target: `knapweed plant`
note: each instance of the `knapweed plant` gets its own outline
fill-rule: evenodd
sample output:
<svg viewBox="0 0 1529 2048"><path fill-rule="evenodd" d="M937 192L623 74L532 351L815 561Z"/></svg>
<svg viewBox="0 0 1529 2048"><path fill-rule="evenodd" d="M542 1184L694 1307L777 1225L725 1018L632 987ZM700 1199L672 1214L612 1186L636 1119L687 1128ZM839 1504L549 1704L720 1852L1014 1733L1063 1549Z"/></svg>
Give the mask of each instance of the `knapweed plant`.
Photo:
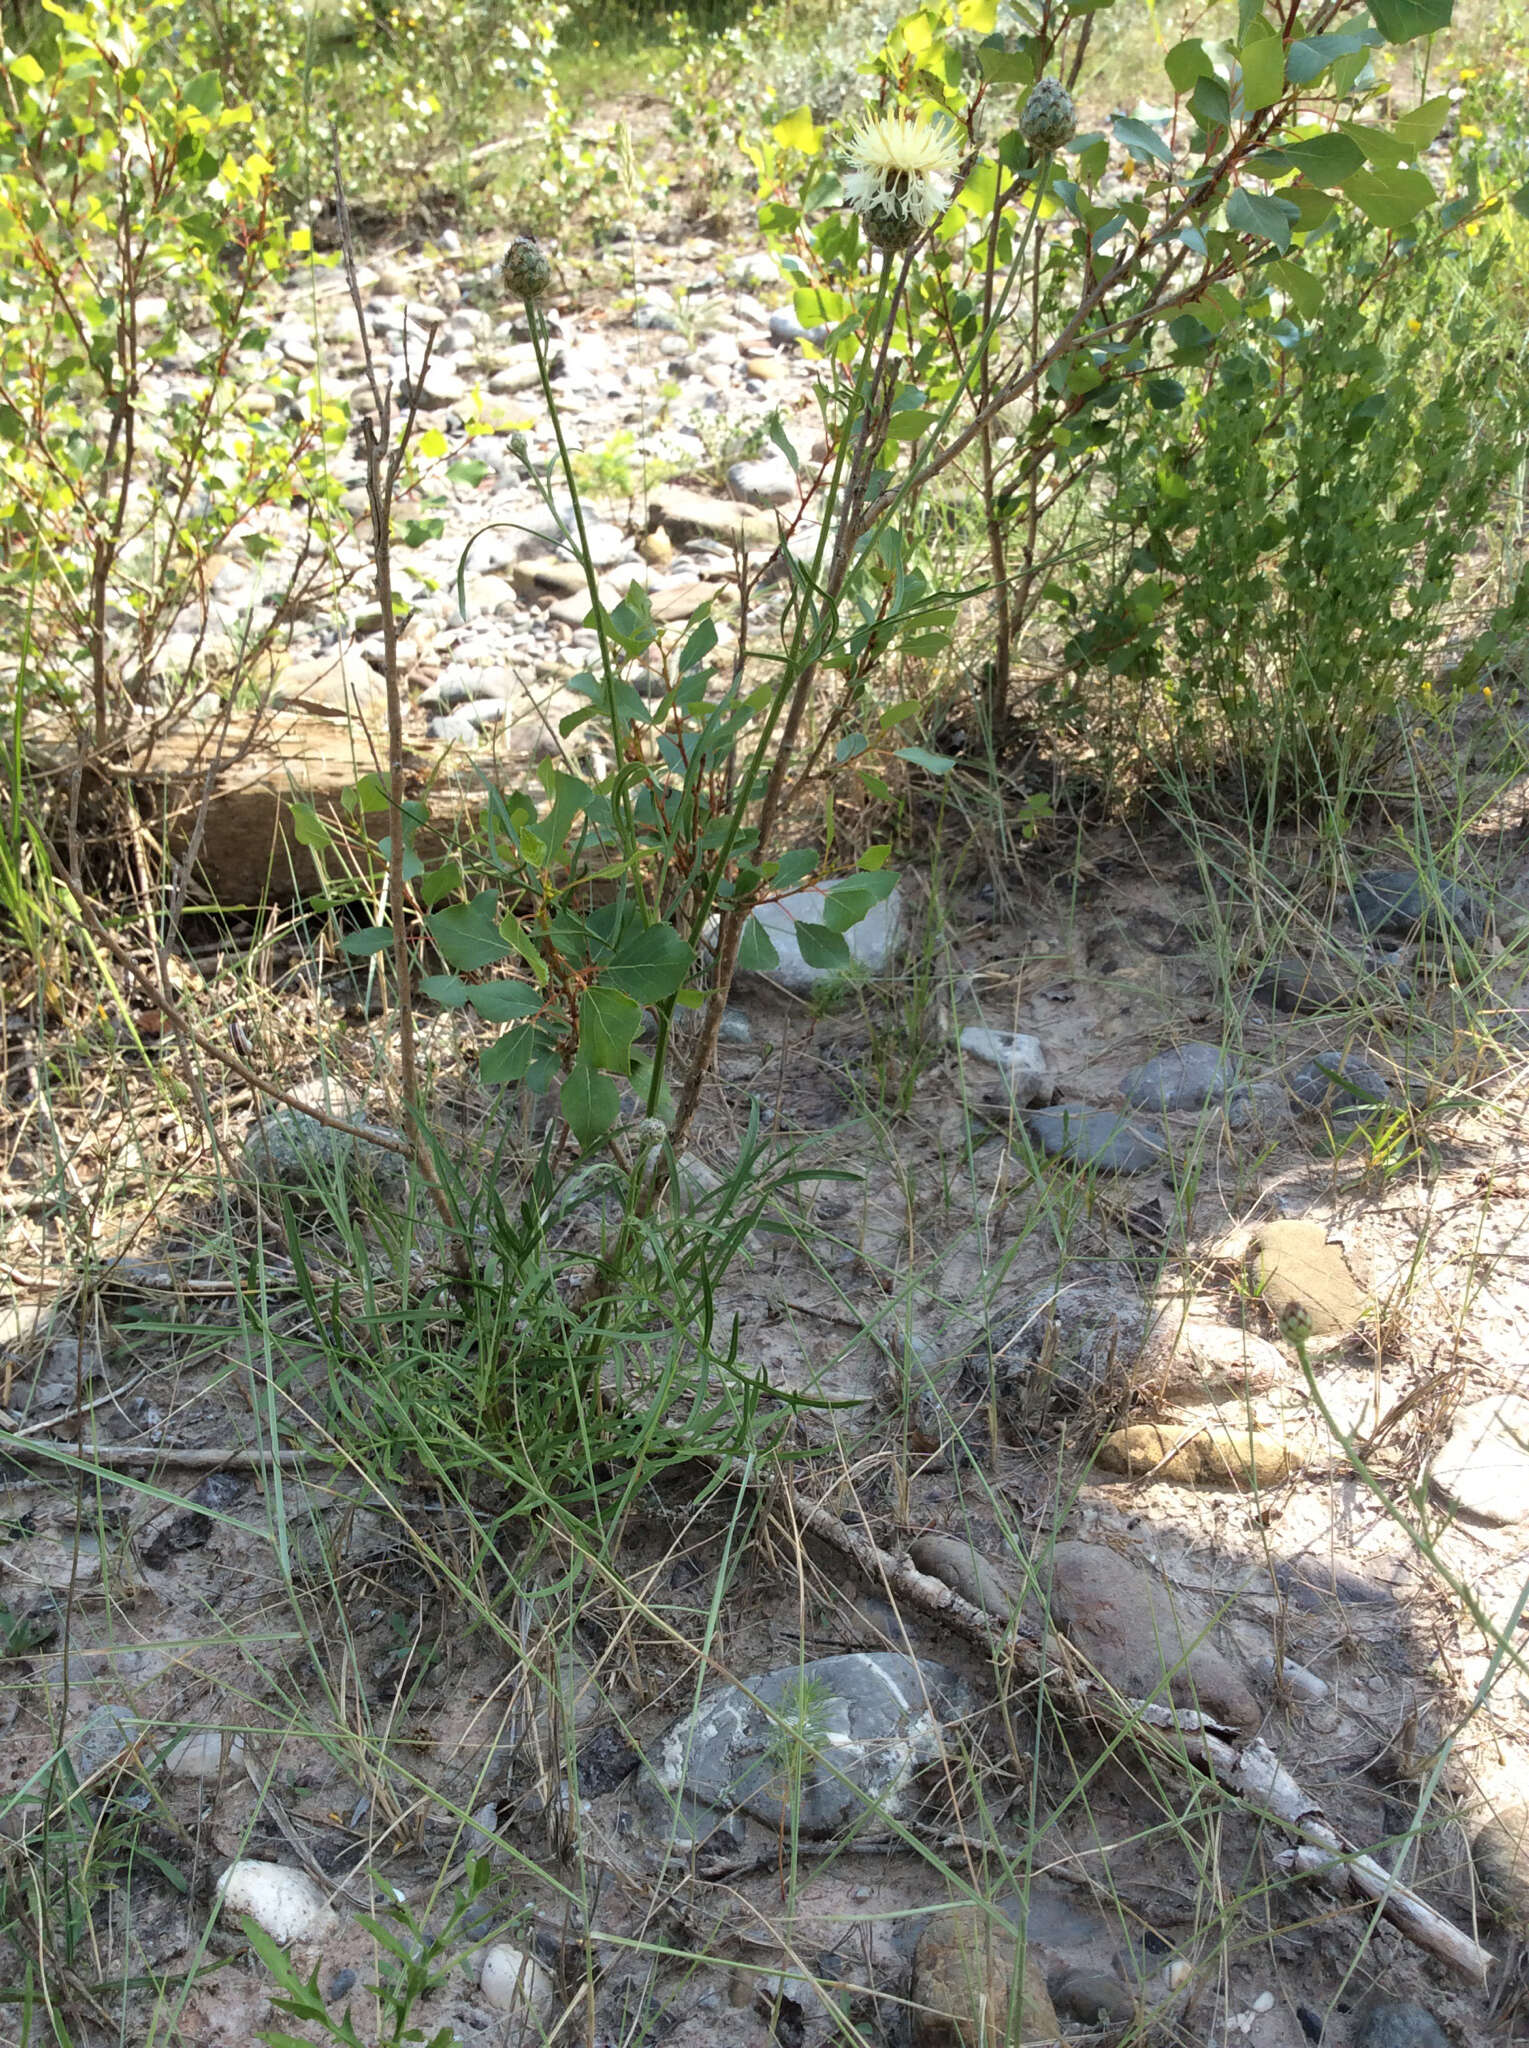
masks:
<svg viewBox="0 0 1529 2048"><path fill-rule="evenodd" d="M1000 736L1015 713L1021 652L1047 668L1076 626L1077 578L1056 573L1109 547L1112 474L1121 446L1157 414L1177 447L1194 443L1201 406L1230 403L1252 339L1279 389L1324 348L1330 311L1348 320L1353 266L1326 253L1335 231L1367 228L1374 303L1391 308L1421 240L1447 241L1460 259L1485 220L1525 197L1480 177L1446 197L1447 160L1431 147L1450 117L1449 93L1428 85L1429 36L1449 24L1451 0L1224 7L1213 18L1222 36L1190 35L1166 50L1160 78L1142 77L1137 112L1088 125L1073 101L1102 8L998 9L991 0L949 0L903 17L873 61L881 97L842 159L804 108L756 148L761 222L796 284L796 312L809 328L825 327L823 406L851 427L862 410L887 415L844 572L855 588L903 577L923 560L916 539L959 506L985 542L956 572L968 592L981 577L992 622L982 652L987 726ZM1179 582L1171 547L1135 559L1126 625L1149 625ZM1353 382L1351 439L1360 440L1384 406L1381 376ZM1416 479L1387 472L1393 498L1365 518L1400 533ZM1109 689L1109 669L1078 644L1073 683L1083 697ZM1319 669L1302 678L1303 712L1319 719L1329 679ZM1161 495L1194 494L1195 474L1173 458ZM1252 489L1240 512L1248 532L1261 530L1266 510ZM1294 434L1302 411L1289 405L1275 432ZM883 363L863 389L855 371L864 360Z"/></svg>
<svg viewBox="0 0 1529 2048"><path fill-rule="evenodd" d="M905 741L918 701L889 701L883 674L894 657L932 658L947 647L965 591L941 586L923 538L929 506L965 492L980 508L995 617L988 698L995 717L1005 713L1016 639L1048 583L1053 508L1087 491L1139 397L1168 410L1187 402L1186 367L1231 346L1243 325L1277 304L1292 349L1323 321L1322 238L1355 209L1402 252L1441 195L1418 160L1445 119L1444 98L1409 103L1389 50L1446 24L1450 0L1240 7L1228 41L1189 38L1167 52L1163 108L1080 134L1074 92L1097 8L1049 11L1034 32L998 34L992 0L943 1L900 22L876 60L881 101L835 138L794 116L757 150L762 220L794 278L797 316L816 333L822 459L773 434L802 491L771 545L739 550L743 627L725 647L709 604L668 632L637 585L615 604L602 599L548 365L545 255L524 239L505 258L504 284L528 316L557 457L540 479L548 505L567 504L563 543L583 564L599 655L572 685L585 704L562 722L565 758L543 763L523 788L493 792L479 832L445 859L423 857L425 809L392 790L392 843L407 852L391 899L421 966L420 993L499 1027L480 1060L486 1082L559 1093L546 1162L608 1157L625 1177L625 1217L603 1234L584 1299L615 1298L686 1145L735 975L776 964L760 904L812 886L794 931L808 966L842 974L855 966L846 934L896 887L885 844L836 871L829 834L803 831L803 800L825 770L886 799L892 773L942 774L951 762ZM395 932L381 923L348 943L380 954ZM1493 206L1479 195L1443 216L1456 226ZM983 35L970 76L956 38L975 27Z"/></svg>

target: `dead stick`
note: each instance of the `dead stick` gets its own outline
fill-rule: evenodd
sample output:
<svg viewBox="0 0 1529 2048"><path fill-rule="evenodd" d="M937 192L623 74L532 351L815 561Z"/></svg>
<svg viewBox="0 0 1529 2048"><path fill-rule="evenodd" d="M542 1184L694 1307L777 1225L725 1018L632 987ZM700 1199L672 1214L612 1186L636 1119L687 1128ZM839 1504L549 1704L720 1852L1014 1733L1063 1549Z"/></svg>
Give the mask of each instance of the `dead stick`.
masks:
<svg viewBox="0 0 1529 2048"><path fill-rule="evenodd" d="M1017 1602L1005 1618L975 1605L944 1580L919 1569L913 1558L900 1559L826 1509L793 1493L791 1507L801 1526L852 1560L870 1582L907 1601L989 1652L1005 1654L1033 1681L1065 1688L1079 1714L1147 1742L1168 1761L1196 1763L1236 1798L1324 1853L1343 1878L1409 1939L1472 1982L1485 1983L1496 1959L1422 1900L1391 1873L1344 1838L1259 1738L1234 1746L1229 1731L1199 1713L1121 1697L1101 1681L1072 1669L1074 1658L1048 1635L1045 1640L1017 1630ZM915 1544L912 1549L944 1564L950 1544ZM994 1567L972 1553L976 1566Z"/></svg>
<svg viewBox="0 0 1529 2048"><path fill-rule="evenodd" d="M129 1470L162 1465L190 1471L213 1471L225 1469L259 1470L278 1464L282 1470L300 1471L317 1464L333 1465L339 1462L332 1454L318 1450L285 1449L274 1451L245 1448L179 1448L164 1445L86 1446L65 1441L22 1437L0 1430L0 1457L61 1459L86 1469Z"/></svg>

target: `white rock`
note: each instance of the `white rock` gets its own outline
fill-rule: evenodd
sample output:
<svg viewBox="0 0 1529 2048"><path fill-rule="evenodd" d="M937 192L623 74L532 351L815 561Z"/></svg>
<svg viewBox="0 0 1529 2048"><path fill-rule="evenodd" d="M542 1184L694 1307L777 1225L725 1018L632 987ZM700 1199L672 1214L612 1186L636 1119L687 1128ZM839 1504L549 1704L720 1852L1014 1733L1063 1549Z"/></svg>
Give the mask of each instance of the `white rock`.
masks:
<svg viewBox="0 0 1529 2048"><path fill-rule="evenodd" d="M1451 1507L1492 1527L1519 1523L1529 1516L1529 1398L1511 1392L1464 1405L1456 1414L1450 1436L1435 1459L1429 1475L1433 1485Z"/></svg>
<svg viewBox="0 0 1529 2048"><path fill-rule="evenodd" d="M797 923L824 924L825 884L813 884L757 909L753 917L770 937L778 957L778 965L768 971L770 978L796 993L804 993L839 978L837 970L808 965L797 936ZM900 885L843 935L855 965L873 975L886 971L904 936L905 906Z"/></svg>
<svg viewBox="0 0 1529 2048"><path fill-rule="evenodd" d="M499 2012L523 2014L539 2019L549 2018L556 2003L556 1988L550 1974L537 1960L515 1946L506 1943L493 1945L484 1957L480 1977L480 1988L488 2004Z"/></svg>
<svg viewBox="0 0 1529 2048"><path fill-rule="evenodd" d="M1164 1333L1173 1337L1174 1353L1157 1384L1161 1392L1193 1397L1212 1389L1229 1389L1248 1394L1268 1394L1288 1388L1292 1378L1290 1362L1276 1344L1254 1332L1224 1321L1213 1305L1197 1299L1182 1320L1177 1306L1165 1307L1159 1320ZM1303 1382L1298 1389L1301 1402L1307 1399Z"/></svg>
<svg viewBox="0 0 1529 2048"><path fill-rule="evenodd" d="M785 506L797 501L800 495L796 475L783 456L776 456L739 461L730 466L727 475L729 493L733 498L761 507Z"/></svg>
<svg viewBox="0 0 1529 2048"><path fill-rule="evenodd" d="M1253 2002L1252 2010L1258 2015L1273 2010L1275 2003L1275 1996L1271 1991L1265 1990L1258 1995Z"/></svg>
<svg viewBox="0 0 1529 2048"><path fill-rule="evenodd" d="M962 1050L975 1058L997 1067L1003 1074L1019 1106L1028 1106L1040 1100L1048 1086L1045 1056L1040 1040L1029 1034L971 1026L962 1030L959 1042Z"/></svg>
<svg viewBox="0 0 1529 2048"><path fill-rule="evenodd" d="M585 535L591 560L597 569L608 567L630 552L630 544L622 528L611 521L586 520Z"/></svg>
<svg viewBox="0 0 1529 2048"><path fill-rule="evenodd" d="M757 288L780 283L782 274L778 261L766 251L757 251L735 259L730 267L730 276L738 283Z"/></svg>
<svg viewBox="0 0 1529 2048"><path fill-rule="evenodd" d="M164 1767L171 1777L194 1780L217 1779L225 1769L231 1774L242 1771L245 1744L242 1736L234 1735L228 1742L226 1765L224 1759L224 1734L217 1729L197 1730L184 1737L169 1750L164 1759Z"/></svg>
<svg viewBox="0 0 1529 2048"><path fill-rule="evenodd" d="M216 1894L220 1912L231 1921L247 1914L277 1943L324 1941L339 1927L339 1919L314 1881L301 1869L256 1859L241 1859L230 1865L218 1882Z"/></svg>

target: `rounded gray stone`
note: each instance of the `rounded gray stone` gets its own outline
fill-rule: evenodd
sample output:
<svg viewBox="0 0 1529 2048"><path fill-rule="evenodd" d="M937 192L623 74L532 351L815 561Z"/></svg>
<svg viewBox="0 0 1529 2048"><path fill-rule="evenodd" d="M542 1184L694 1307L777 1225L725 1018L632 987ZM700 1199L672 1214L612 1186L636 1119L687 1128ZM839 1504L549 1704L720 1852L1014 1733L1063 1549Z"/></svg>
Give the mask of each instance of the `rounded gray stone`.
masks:
<svg viewBox="0 0 1529 2048"><path fill-rule="evenodd" d="M1156 1055L1127 1074L1122 1091L1128 1104L1165 1111L1192 1110L1224 1101L1237 1085L1238 1069L1236 1061L1222 1047L1202 1042L1193 1042Z"/></svg>
<svg viewBox="0 0 1529 2048"><path fill-rule="evenodd" d="M1356 2016L1352 2034L1353 2048L1449 2048L1447 2037L1432 2016L1416 2002L1373 1996L1365 2000Z"/></svg>
<svg viewBox="0 0 1529 2048"><path fill-rule="evenodd" d="M502 723L507 712L504 700L496 698L478 698L458 705L455 709L432 716L427 723L428 735L433 739L471 744L480 740L487 729Z"/></svg>
<svg viewBox="0 0 1529 2048"><path fill-rule="evenodd" d="M314 1103L366 1135L336 1129L301 1110L283 1104L267 1113L246 1138L239 1169L248 1181L277 1186L299 1200L313 1201L339 1184L369 1183L382 1192L398 1193L406 1184L406 1167L402 1155L367 1142L367 1135L390 1140L398 1136L391 1128L370 1121L352 1093L338 1087L308 1090Z"/></svg>
<svg viewBox="0 0 1529 2048"><path fill-rule="evenodd" d="M1020 1107L1032 1105L1044 1097L1050 1087L1044 1051L1040 1039L1030 1034L972 1026L962 1029L959 1040L961 1049L975 1058L997 1068L1003 1077L1010 1099Z"/></svg>
<svg viewBox="0 0 1529 2048"><path fill-rule="evenodd" d="M78 1776L82 1780L91 1777L132 1747L147 1731L147 1726L126 1708L106 1703L92 1710L72 1740L70 1750Z"/></svg>
<svg viewBox="0 0 1529 2048"><path fill-rule="evenodd" d="M431 360L416 390L410 383L404 382L400 395L405 405L416 403L421 411L441 411L458 404L466 397L468 386L462 377L445 363Z"/></svg>
<svg viewBox="0 0 1529 2048"><path fill-rule="evenodd" d="M981 1368L980 1381L988 1382L988 1360L1000 1400L1023 1399L1042 1372L1055 1393L1081 1402L1113 1384L1128 1384L1154 1327L1154 1313L1138 1292L1128 1288L1086 1280L1044 1285L1003 1308L990 1319L984 1340L968 1355L972 1367Z"/></svg>
<svg viewBox="0 0 1529 2048"><path fill-rule="evenodd" d="M1059 2017L1074 2020L1085 2026L1128 2025L1136 2015L1136 2000L1128 1987L1108 1971L1086 1968L1073 1968L1060 1973L1049 1986L1053 2005Z"/></svg>
<svg viewBox="0 0 1529 2048"><path fill-rule="evenodd" d="M1267 963L1255 980L1252 993L1255 1001L1286 1014L1295 1015L1317 1014L1345 1007L1349 1001L1349 992L1329 970L1290 955Z"/></svg>
<svg viewBox="0 0 1529 2048"><path fill-rule="evenodd" d="M505 700L503 693L496 696L490 686L497 676L502 684L508 685L509 679L506 671L487 671L460 669L448 669L418 697L421 707L433 712L457 710L474 705L496 704L499 716L504 716Z"/></svg>
<svg viewBox="0 0 1529 2048"><path fill-rule="evenodd" d="M1293 1100L1309 1111L1335 1120L1359 1121L1392 1100L1392 1091L1386 1079L1359 1055L1321 1054L1303 1064L1289 1079L1289 1092Z"/></svg>
<svg viewBox="0 0 1529 2048"><path fill-rule="evenodd" d="M637 1805L648 1830L681 1852L704 1846L710 1853L743 1853L752 1820L778 1836L784 1831L823 1840L861 1823L873 1828L906 1804L916 1772L942 1754L941 1723L973 1710L974 1699L961 1677L945 1667L888 1652L864 1652L793 1665L715 1689L665 1735L638 1777Z"/></svg>
<svg viewBox="0 0 1529 2048"><path fill-rule="evenodd" d="M800 494L795 474L790 465L782 456L737 461L729 467L726 478L732 498L760 507L787 506L798 500Z"/></svg>
<svg viewBox="0 0 1529 2048"><path fill-rule="evenodd" d="M1416 937L1445 938L1475 944L1486 936L1488 913L1481 901L1459 885L1404 869L1373 871L1356 879L1351 892L1351 905L1357 922L1368 932L1403 939Z"/></svg>
<svg viewBox="0 0 1529 2048"><path fill-rule="evenodd" d="M1140 1172L1163 1166L1169 1157L1163 1128L1143 1125L1122 1114L1072 1105L1030 1111L1023 1120L1031 1137L1044 1154L1081 1166L1116 1172Z"/></svg>
<svg viewBox="0 0 1529 2048"><path fill-rule="evenodd" d="M825 323L806 328L791 308L779 308L770 312L768 330L771 340L781 345L809 340L820 347L826 340L830 330Z"/></svg>
<svg viewBox="0 0 1529 2048"><path fill-rule="evenodd" d="M806 993L840 979L843 969L813 965L807 960L796 930L800 923L826 923L827 889L819 883L758 906L752 921L764 930L776 952L777 964L763 972L794 993ZM872 976L888 971L905 936L906 906L900 884L843 935L854 967Z"/></svg>

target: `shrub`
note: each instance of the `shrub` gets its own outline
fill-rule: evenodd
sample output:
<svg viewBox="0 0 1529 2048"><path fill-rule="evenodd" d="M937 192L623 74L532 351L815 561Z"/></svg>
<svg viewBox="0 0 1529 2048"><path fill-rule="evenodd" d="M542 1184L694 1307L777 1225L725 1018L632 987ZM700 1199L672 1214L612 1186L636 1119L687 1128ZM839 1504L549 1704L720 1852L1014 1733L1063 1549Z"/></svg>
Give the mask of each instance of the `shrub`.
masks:
<svg viewBox="0 0 1529 2048"><path fill-rule="evenodd" d="M509 9L494 0L346 0L320 14L305 0L200 0L198 43L204 61L217 68L230 94L262 103L279 138L278 173L285 191L302 199L329 194L333 136L348 184L356 194L393 200L423 187L450 185L472 150L520 111L530 129L557 116L558 102L550 59L567 9L561 0L519 0Z"/></svg>
<svg viewBox="0 0 1529 2048"><path fill-rule="evenodd" d="M1494 259L1436 233L1400 258L1374 228L1350 218L1312 252L1307 312L1274 280L1217 333L1187 311L1172 323L1165 373L1132 389L1121 407L1097 510L1108 544L1053 580L1073 682L1044 701L1118 760L1145 745L1202 778L1228 756L1243 765L1243 785L1322 789L1361 760L1426 663L1460 566L1477 544L1482 520L1523 456L1529 397L1522 375L1504 371L1493 314L1481 294ZM1097 678L1116 678L1110 697L1124 723L1103 734Z"/></svg>
<svg viewBox="0 0 1529 2048"><path fill-rule="evenodd" d="M257 289L294 246L273 210L268 142L249 105L227 104L216 74L186 75L183 9L162 0L57 17L50 33L0 75L0 242L8 283L0 346L0 614L13 682L30 709L87 726L96 754L104 754L143 711L167 722L207 656L206 565L243 532L251 549L269 544L249 530L254 513L296 491L323 507L325 448L345 432L336 409L320 413L296 393L266 416L252 416L234 373L257 320ZM140 387L148 366L176 372L169 403L151 410ZM255 629L222 655L235 680L261 649Z"/></svg>
<svg viewBox="0 0 1529 2048"><path fill-rule="evenodd" d="M1342 10L1315 36L1244 7L1238 47L1187 37L1167 52L1164 105L1074 136L1062 86L1081 57L1079 15L1047 35L1004 33L995 5L925 10L896 23L868 69L882 103L943 107L966 154L954 200L900 289L901 383L890 401L885 477L905 543L916 512L939 500L972 506L983 544L961 580L985 582L991 609L980 698L988 729L1002 735L1020 706L1016 663L1051 663L1066 636L1075 685L1045 707L1067 711L1089 745L1130 733L1150 700L1201 763L1230 743L1267 760L1272 690L1291 729L1275 780L1322 772L1376 729L1435 622L1450 571L1518 450L1522 412L1512 389L1495 390L1473 299L1480 272L1464 255L1496 201L1471 188L1446 206L1418 160L1448 119L1446 95L1402 112L1387 129L1355 118L1384 88L1383 30L1402 40L1447 25L1449 0L1414 9ZM806 108L784 118L755 149L762 222L798 281L798 317L834 330L828 350L852 360L851 324L867 306L862 239L831 207L844 185Z"/></svg>

